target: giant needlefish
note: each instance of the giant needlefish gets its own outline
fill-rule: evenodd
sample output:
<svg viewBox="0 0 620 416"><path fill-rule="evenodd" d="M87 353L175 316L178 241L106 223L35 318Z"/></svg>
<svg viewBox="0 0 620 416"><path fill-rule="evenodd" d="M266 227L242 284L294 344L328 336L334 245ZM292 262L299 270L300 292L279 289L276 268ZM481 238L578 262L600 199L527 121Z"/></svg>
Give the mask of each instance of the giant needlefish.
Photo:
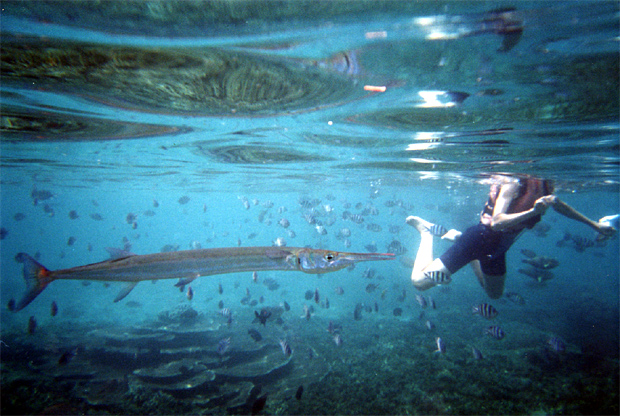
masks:
<svg viewBox="0 0 620 416"><path fill-rule="evenodd" d="M268 270L297 271L313 274L322 274L339 270L361 261L389 260L395 258L393 253L352 253L306 248L282 247L231 247L180 251L141 255L117 250L114 258L101 262L60 270L49 270L25 253L18 253L15 258L19 262L23 263L23 275L26 282L27 291L15 307L15 312L23 309L41 293L51 281L62 279L122 282L128 283L113 301L117 302L124 298L140 281L149 280L181 278L178 285L184 285L201 276L241 272L250 272Z"/></svg>

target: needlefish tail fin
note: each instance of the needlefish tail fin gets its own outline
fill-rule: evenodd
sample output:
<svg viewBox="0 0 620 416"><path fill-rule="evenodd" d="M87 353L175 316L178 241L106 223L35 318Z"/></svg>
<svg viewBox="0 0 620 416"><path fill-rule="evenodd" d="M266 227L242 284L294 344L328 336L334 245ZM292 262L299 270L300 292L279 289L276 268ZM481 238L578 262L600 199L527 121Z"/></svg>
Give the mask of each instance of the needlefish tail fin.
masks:
<svg viewBox="0 0 620 416"><path fill-rule="evenodd" d="M16 312L24 308L36 298L47 286L53 279L50 276L50 270L39 263L26 253L18 253L15 258L18 262L23 263L23 275L26 285L26 291L21 299L16 305L14 311Z"/></svg>

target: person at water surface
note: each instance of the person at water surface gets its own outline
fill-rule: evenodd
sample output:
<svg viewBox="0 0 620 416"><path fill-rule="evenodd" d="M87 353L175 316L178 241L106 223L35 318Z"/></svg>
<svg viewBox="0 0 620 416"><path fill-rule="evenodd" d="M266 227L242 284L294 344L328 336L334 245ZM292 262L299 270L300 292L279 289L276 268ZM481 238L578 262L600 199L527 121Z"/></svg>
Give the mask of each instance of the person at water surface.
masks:
<svg viewBox="0 0 620 416"><path fill-rule="evenodd" d="M490 298L499 298L503 294L506 274L506 253L523 231L531 228L540 221L547 208L551 207L560 214L568 218L588 225L605 238L612 237L617 230L604 221L596 222L588 218L555 196L552 181L528 176L513 177L500 175L494 177L488 200L483 209L479 223L469 228L462 233L456 230L446 231L443 227L428 222L416 216L409 216L405 221L420 232L421 240L412 271L411 278L415 287L420 290L426 290L438 284L450 283L452 275L468 263L470 263L482 287ZM433 258L433 236L454 241L454 245L438 258Z"/></svg>

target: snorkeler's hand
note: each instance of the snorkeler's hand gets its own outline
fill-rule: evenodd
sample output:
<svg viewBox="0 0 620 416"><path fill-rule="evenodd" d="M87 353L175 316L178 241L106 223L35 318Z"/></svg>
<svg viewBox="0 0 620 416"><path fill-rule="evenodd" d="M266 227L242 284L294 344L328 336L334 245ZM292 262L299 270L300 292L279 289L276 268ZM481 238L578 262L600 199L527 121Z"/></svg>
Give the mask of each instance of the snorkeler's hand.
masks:
<svg viewBox="0 0 620 416"><path fill-rule="evenodd" d="M446 240L454 242L455 241L462 236L462 232L459 231L454 229L451 229L442 236L441 237L442 240Z"/></svg>
<svg viewBox="0 0 620 416"><path fill-rule="evenodd" d="M537 199L534 204L533 209L536 214L543 214L545 213L547 208L554 203L555 203L555 199L551 199L552 195L550 196L544 196Z"/></svg>
<svg viewBox="0 0 620 416"><path fill-rule="evenodd" d="M603 241L608 239L614 236L617 231L615 228L610 225L606 223L597 222L596 225L597 230L598 234L596 240L599 241Z"/></svg>

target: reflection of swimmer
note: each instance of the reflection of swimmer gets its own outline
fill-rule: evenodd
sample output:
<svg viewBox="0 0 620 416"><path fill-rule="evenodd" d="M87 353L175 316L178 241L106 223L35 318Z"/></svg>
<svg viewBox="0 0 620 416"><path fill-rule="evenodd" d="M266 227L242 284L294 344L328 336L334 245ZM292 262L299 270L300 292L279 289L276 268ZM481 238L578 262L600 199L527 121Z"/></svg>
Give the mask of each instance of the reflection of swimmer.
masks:
<svg viewBox="0 0 620 416"><path fill-rule="evenodd" d="M429 231L433 225L418 217L411 216L406 219L407 223L417 229L421 235L421 241L415 261L411 276L414 286L420 290L425 290L438 284L450 282L452 274L461 269L465 264L470 263L481 285L491 298L498 298L503 294L506 270L506 252L522 232L538 223L548 207L552 207L555 211L566 217L588 225L602 235L608 237L614 235L616 229L605 223L592 221L553 195L553 185L548 181L528 176L516 177L499 176L491 188L489 198L481 214L480 223L467 229L464 234L452 229L441 238L454 240L455 244L440 257L433 260L433 234Z"/></svg>
<svg viewBox="0 0 620 416"><path fill-rule="evenodd" d="M450 16L444 15L414 18L414 23L426 32L426 38L430 40L442 40L457 39L484 34L494 34L502 36L502 43L497 52L506 52L511 50L520 40L523 32L523 23L519 14L514 8L504 8L482 13Z"/></svg>
<svg viewBox="0 0 620 416"><path fill-rule="evenodd" d="M504 36L498 52L506 52L512 49L520 40L523 30L522 22L518 16L514 8L504 8L485 13L480 21L476 30L472 31L469 35L473 35L485 33L492 33Z"/></svg>

